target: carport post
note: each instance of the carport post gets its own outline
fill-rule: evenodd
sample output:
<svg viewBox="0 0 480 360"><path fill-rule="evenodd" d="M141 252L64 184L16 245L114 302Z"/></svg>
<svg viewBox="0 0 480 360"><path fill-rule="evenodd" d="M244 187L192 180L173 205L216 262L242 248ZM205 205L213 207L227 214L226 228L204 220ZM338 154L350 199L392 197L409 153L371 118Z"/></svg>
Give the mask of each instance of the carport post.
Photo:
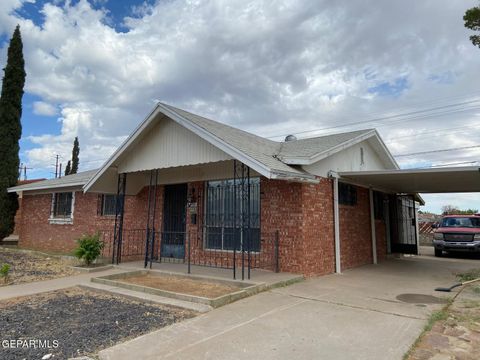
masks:
<svg viewBox="0 0 480 360"><path fill-rule="evenodd" d="M338 189L338 174L333 171L329 171L329 177L333 179L333 199L334 221L334 231L335 253L335 273L341 273L341 265L340 242L339 220L339 216Z"/></svg>
<svg viewBox="0 0 480 360"><path fill-rule="evenodd" d="M375 221L374 200L373 192L372 188L369 188L370 216L371 230L372 252L373 260L373 264L377 264L377 255L376 236Z"/></svg>

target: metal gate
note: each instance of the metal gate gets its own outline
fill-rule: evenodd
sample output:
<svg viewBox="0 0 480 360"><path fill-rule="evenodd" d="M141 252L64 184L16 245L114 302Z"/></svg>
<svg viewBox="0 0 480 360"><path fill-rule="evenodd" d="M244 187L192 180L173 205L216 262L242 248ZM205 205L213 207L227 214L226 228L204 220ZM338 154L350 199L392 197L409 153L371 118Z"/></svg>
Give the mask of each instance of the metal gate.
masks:
<svg viewBox="0 0 480 360"><path fill-rule="evenodd" d="M416 210L414 197L409 195L397 195L392 197L390 202L391 224L391 250L393 253L414 254L418 254L418 243L416 227Z"/></svg>
<svg viewBox="0 0 480 360"><path fill-rule="evenodd" d="M176 185L166 185L164 192L163 231L161 235L161 257L180 259L185 259L186 216L187 194L188 189L186 184L178 184Z"/></svg>

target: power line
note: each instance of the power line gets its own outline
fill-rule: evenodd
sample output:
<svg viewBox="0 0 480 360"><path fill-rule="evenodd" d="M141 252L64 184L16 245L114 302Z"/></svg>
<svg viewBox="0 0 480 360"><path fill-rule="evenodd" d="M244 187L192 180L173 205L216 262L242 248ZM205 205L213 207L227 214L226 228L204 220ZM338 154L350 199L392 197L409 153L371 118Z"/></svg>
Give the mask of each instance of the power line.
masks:
<svg viewBox="0 0 480 360"><path fill-rule="evenodd" d="M294 133L298 135L303 134L326 130L337 129L343 127L359 125L371 123L385 122L385 120L409 121L410 120L442 115L471 110L475 110L480 108L480 98L476 99L440 106L397 114L387 115L380 117L358 121L327 127L308 130ZM267 137L268 138L276 138L285 136L290 134L279 134ZM476 104L478 104L469 108L466 106ZM405 119L397 119L403 117ZM427 113L432 112L432 115ZM460 107L457 109L454 107ZM439 110L443 111L438 112Z"/></svg>
<svg viewBox="0 0 480 360"><path fill-rule="evenodd" d="M404 157L417 155L421 155L435 153L446 152L462 150L477 148L480 148L480 145L471 145L473 146L458 147L456 148L442 149L427 151L418 152L414 153L401 154L393 155L395 157Z"/></svg>
<svg viewBox="0 0 480 360"><path fill-rule="evenodd" d="M422 167L408 168L411 169L418 169L433 168L444 167L448 166L459 165L474 164L480 162L478 161L466 161L464 162L459 162L442 164L427 166Z"/></svg>

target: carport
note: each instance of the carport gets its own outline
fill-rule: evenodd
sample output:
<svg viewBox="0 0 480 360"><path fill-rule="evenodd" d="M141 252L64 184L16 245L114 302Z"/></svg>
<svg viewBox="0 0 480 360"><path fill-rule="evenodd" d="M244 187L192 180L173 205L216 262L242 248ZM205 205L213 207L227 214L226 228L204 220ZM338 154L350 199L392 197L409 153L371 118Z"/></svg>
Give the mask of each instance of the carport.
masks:
<svg viewBox="0 0 480 360"><path fill-rule="evenodd" d="M330 174L335 179L334 186L336 194L334 213L336 226L335 236L337 272L341 272L340 265L340 235L338 229L338 182L344 182L368 188L370 189L370 202L372 225L374 220L373 215L374 210L373 191L379 191L389 195L389 204L386 208L388 212L387 219L387 241L389 251L410 254L418 254L418 235L416 231L416 220L415 202L423 202L418 193L447 193L470 192L480 192L480 167L446 167L430 169L402 169L370 171L344 172ZM372 246L374 263L376 263L376 238L374 226L372 226Z"/></svg>

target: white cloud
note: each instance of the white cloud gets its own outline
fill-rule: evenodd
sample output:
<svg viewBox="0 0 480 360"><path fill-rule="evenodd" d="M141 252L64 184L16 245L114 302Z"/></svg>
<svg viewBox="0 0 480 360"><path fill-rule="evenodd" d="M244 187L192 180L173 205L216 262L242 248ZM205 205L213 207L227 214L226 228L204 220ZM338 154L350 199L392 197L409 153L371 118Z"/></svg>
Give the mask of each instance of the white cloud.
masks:
<svg viewBox="0 0 480 360"><path fill-rule="evenodd" d="M480 50L471 45L462 18L466 9L477 4L472 0L444 1L386 1L374 0L348 1L304 0L265 1L225 0L203 1L159 1L151 5L145 3L131 10L133 15L123 20L128 32L120 32L108 25L111 20L106 9L93 9L87 0L70 3L46 3L43 8L44 23L40 26L12 11L21 7L21 0L8 0L0 2L0 33L10 34L17 22L21 25L28 74L26 90L48 104L57 104L61 110L62 134L35 138L38 148L29 151L27 161L46 167L51 163L46 154L64 151L67 157L74 136L79 135L85 164L100 146L105 158L144 116L158 99L266 136L312 129L329 128L358 121L469 100L478 100L468 106L436 110L437 116L398 118L320 131L313 134L376 126L394 153L415 152L480 143L480 128L465 128L478 121L480 93L475 81L480 63ZM403 167L421 164L460 162L478 159L479 151L473 150L398 158ZM385 83L394 84L401 77L409 85L395 97L382 96L368 90ZM427 133L440 128L464 129Z"/></svg>
<svg viewBox="0 0 480 360"><path fill-rule="evenodd" d="M33 110L34 114L38 115L49 116L53 116L57 114L57 108L53 105L49 103L41 101L35 101L33 104Z"/></svg>

